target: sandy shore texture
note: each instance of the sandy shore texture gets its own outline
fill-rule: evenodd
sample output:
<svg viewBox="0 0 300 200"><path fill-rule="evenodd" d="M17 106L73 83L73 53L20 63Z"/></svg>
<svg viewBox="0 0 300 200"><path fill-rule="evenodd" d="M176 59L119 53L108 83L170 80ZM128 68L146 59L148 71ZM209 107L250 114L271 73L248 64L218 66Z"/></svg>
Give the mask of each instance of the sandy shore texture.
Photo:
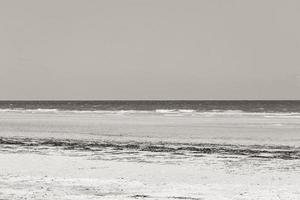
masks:
<svg viewBox="0 0 300 200"><path fill-rule="evenodd" d="M82 200L89 199L187 199L194 200L199 199L216 200L235 199L239 200L248 199L284 199L297 200L300 196L300 168L298 160L288 160L248 159L236 157L220 158L213 156L207 156L206 158L192 159L183 163L179 162L153 162L125 161L93 159L91 156L67 155L57 152L47 155L36 153L0 153L0 199L12 199L16 200L27 199L71 200L78 199Z"/></svg>
<svg viewBox="0 0 300 200"><path fill-rule="evenodd" d="M128 199L187 200L300 200L300 163L299 136L300 124L298 116L289 116L233 115L229 116L219 115L182 116L156 115L102 115L58 113L14 113L4 112L0 117L0 200L70 200L117 199L124 200Z"/></svg>

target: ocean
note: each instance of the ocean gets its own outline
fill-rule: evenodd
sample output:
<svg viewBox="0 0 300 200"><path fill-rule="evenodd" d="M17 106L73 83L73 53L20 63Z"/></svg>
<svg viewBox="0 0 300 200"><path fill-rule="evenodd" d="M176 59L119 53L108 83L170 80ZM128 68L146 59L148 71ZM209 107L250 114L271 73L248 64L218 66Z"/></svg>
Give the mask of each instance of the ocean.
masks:
<svg viewBox="0 0 300 200"><path fill-rule="evenodd" d="M300 113L300 101L177 101L172 101L0 101L0 109L5 110L34 110L39 111L48 110L73 111L154 111L165 110L176 111L185 110L198 112L239 111L245 112L272 113Z"/></svg>
<svg viewBox="0 0 300 200"><path fill-rule="evenodd" d="M236 154L236 153L259 157L261 151L265 155L266 151L275 157L294 158L299 158L300 136L300 101L1 101L0 106L0 128L1 144L14 143L21 146L25 145L33 140L34 145L46 144L73 148L85 146L85 151L90 148L94 150L109 147L120 149L128 149L170 152L186 151L197 152L203 154L207 153ZM75 140L71 144L57 141L60 140ZM236 150L237 145L244 149ZM277 147L281 150L274 151Z"/></svg>
<svg viewBox="0 0 300 200"><path fill-rule="evenodd" d="M0 101L0 198L21 199L25 196L30 199L75 199L103 199L269 199L277 199L279 194L284 199L298 199L300 192L298 186L300 170L300 101ZM36 193L23 194L19 188ZM50 189L48 190L39 189L39 183ZM275 190L281 185L285 185L279 193ZM241 191L245 192L244 197L240 196Z"/></svg>

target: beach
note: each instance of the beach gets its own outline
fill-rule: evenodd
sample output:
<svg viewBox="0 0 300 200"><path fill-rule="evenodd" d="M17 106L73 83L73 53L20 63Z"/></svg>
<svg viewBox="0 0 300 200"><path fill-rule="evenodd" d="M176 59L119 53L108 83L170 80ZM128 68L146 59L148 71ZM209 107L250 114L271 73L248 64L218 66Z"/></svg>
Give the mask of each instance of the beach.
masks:
<svg viewBox="0 0 300 200"><path fill-rule="evenodd" d="M300 0L225 0L24 0L0 0L0 200L300 200Z"/></svg>
<svg viewBox="0 0 300 200"><path fill-rule="evenodd" d="M190 163L167 163L127 161L114 161L94 159L87 157L59 155L21 154L12 154L0 153L1 169L0 195L1 199L124 199L221 199L298 199L300 194L299 185L299 162L279 160L274 161L264 160L250 160L239 158L216 159L212 157L199 161L190 161Z"/></svg>
<svg viewBox="0 0 300 200"><path fill-rule="evenodd" d="M1 109L0 121L0 199L11 199L15 200L24 199L64 199L170 199L205 200L284 199L295 200L300 198L300 147L299 143L300 117L297 113L277 113L233 111L222 111L200 112L188 110L122 111L85 111L42 109L24 110L17 109L7 110Z"/></svg>

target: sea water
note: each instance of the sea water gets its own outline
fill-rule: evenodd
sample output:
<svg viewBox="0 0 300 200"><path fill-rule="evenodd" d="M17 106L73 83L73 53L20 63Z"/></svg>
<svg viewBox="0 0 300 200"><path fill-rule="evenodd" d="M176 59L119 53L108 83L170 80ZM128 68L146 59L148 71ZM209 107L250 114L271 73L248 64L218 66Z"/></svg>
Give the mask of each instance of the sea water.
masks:
<svg viewBox="0 0 300 200"><path fill-rule="evenodd" d="M190 156L212 154L230 155L235 154L256 157L263 157L267 155L271 158L300 159L300 101L15 101L2 102L0 104L0 145L12 144L19 147L30 146L53 146L70 149L74 148L94 151L106 149L127 150L157 152L183 153Z"/></svg>

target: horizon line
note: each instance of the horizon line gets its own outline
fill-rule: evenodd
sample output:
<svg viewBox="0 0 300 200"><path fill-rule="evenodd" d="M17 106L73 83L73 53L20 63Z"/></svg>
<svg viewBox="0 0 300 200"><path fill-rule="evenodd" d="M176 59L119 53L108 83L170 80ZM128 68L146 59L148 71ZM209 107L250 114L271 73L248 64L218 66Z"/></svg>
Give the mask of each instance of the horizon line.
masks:
<svg viewBox="0 0 300 200"><path fill-rule="evenodd" d="M300 101L300 99L16 99L4 100L0 99L0 102L19 102L24 101L22 102L38 101L42 101L40 102L46 101L50 101L57 102L62 101L60 102L67 101L103 101L101 102L108 101L145 101L143 102L150 101Z"/></svg>

